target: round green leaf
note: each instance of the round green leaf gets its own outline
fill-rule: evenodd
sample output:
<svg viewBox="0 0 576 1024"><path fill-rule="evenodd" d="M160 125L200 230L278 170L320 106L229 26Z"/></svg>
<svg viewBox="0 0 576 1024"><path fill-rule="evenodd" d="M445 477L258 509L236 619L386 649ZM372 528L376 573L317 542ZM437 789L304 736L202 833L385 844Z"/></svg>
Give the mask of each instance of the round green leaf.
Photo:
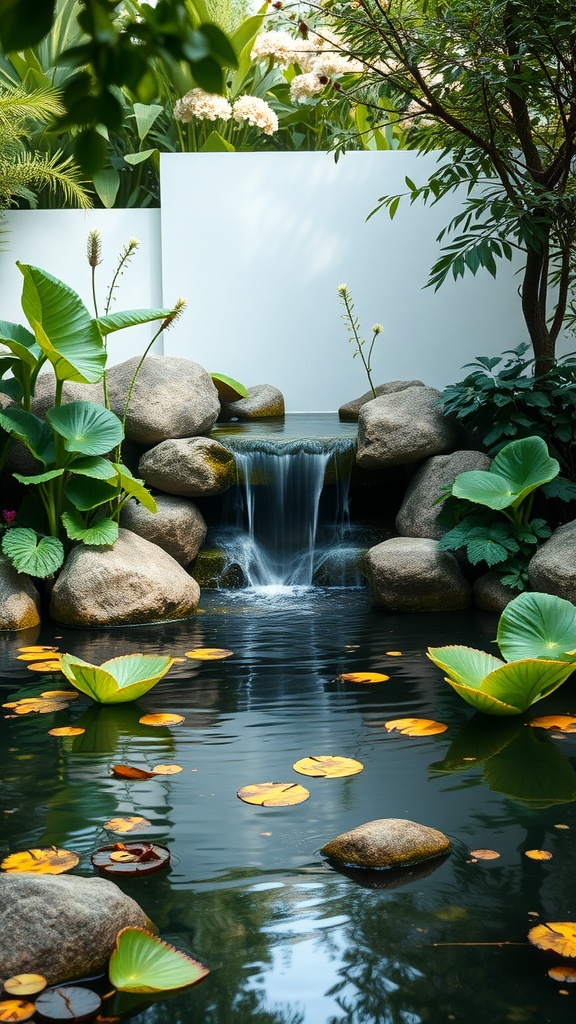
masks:
<svg viewBox="0 0 576 1024"><path fill-rule="evenodd" d="M571 602L552 595L537 592L521 593L510 602L503 611L498 624L497 641L503 656L508 661L530 658L539 659L552 659L570 662L576 660L573 655L565 653L576 649L576 608Z"/></svg>
<svg viewBox="0 0 576 1024"><path fill-rule="evenodd" d="M510 482L504 477L490 471L475 470L462 473L456 478L452 487L452 495L466 500L498 510L508 507L516 501L517 495Z"/></svg>
<svg viewBox="0 0 576 1024"><path fill-rule="evenodd" d="M64 561L64 549L60 541L53 537L45 537L39 538L33 529L16 527L7 531L2 538L2 550L17 571L41 578L49 576L58 570Z"/></svg>
<svg viewBox="0 0 576 1024"><path fill-rule="evenodd" d="M64 438L64 446L67 451L87 455L104 455L120 444L123 438L123 428L120 419L108 409L96 403L78 401L52 408L46 414L46 419L54 431Z"/></svg>
<svg viewBox="0 0 576 1024"><path fill-rule="evenodd" d="M524 499L531 491L555 478L559 474L560 466L556 459L550 457L546 443L542 438L534 436L510 442L497 454L492 463L490 471L505 477L516 494L518 503Z"/></svg>
<svg viewBox="0 0 576 1024"><path fill-rule="evenodd" d="M147 655L127 655L112 659L99 666L95 666L66 654L62 658L62 670L67 679L78 689L100 703L118 703L136 699L148 691L167 673L173 662L171 657Z"/></svg>
<svg viewBox="0 0 576 1024"><path fill-rule="evenodd" d="M563 661L528 659L510 662L490 673L482 682L480 688L484 694L491 695L507 704L515 706L522 712L538 700L548 695L560 686L572 673L576 667Z"/></svg>
<svg viewBox="0 0 576 1024"><path fill-rule="evenodd" d="M139 992L155 992L181 988L195 984L209 973L208 968L144 929L134 928L125 928L118 933L115 947L109 963L109 976L111 984L120 991Z"/></svg>
<svg viewBox="0 0 576 1024"><path fill-rule="evenodd" d="M488 674L504 665L501 660L485 652L462 646L454 646L428 649L427 656L454 681L472 689L480 687L483 680Z"/></svg>

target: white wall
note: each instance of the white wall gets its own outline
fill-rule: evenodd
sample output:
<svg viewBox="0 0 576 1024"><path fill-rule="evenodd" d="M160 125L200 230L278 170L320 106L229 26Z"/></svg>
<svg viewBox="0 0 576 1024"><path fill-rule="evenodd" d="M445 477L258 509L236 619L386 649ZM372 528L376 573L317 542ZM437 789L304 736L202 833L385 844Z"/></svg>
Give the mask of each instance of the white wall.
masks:
<svg viewBox="0 0 576 1024"><path fill-rule="evenodd" d="M7 248L0 253L0 319L27 324L20 303L23 279L15 260L38 266L76 289L92 314L91 271L86 255L88 233L95 228L100 231L102 243L102 263L97 269L97 294L100 314L104 311L106 294L121 251L131 238L139 239L140 246L121 278L113 311L162 305L160 226L160 210L98 210L94 211L62 210L12 211L7 213L8 233L1 239ZM115 333L109 339L110 362L115 363L141 353L155 332L146 325Z"/></svg>
<svg viewBox="0 0 576 1024"><path fill-rule="evenodd" d="M438 388L463 376L461 366L478 354L495 354L526 339L513 272L507 262L501 264L496 282L486 273L444 285L437 294L423 287L438 250L436 235L458 208L448 199L431 208L402 203L393 222L385 211L365 221L381 195L405 190L404 175L423 184L434 160L411 152L351 152L336 162L330 153L165 154L161 157L164 297L169 301L180 294L188 297L189 309L183 328L165 337L165 352L196 359L210 370L228 373L248 385L272 382L284 392L288 411L329 411L368 389L360 358L352 359L336 287L345 282L351 289L365 338L376 321L384 325L373 360L375 382L416 377Z"/></svg>

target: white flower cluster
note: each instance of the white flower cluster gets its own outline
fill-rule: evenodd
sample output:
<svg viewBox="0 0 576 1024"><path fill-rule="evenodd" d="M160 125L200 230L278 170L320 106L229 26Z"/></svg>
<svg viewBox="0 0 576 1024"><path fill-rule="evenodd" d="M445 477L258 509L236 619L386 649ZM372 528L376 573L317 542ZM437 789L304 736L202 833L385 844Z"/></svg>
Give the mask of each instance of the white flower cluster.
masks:
<svg viewBox="0 0 576 1024"><path fill-rule="evenodd" d="M256 37L251 53L251 59L256 60L270 59L278 65L285 67L291 64L297 64L302 70L302 74L296 75L291 83L290 90L291 99L296 102L301 102L321 92L326 85L328 79L351 73L361 73L365 66L359 61L351 59L342 53L343 43L339 38L328 30L323 29L321 34L313 33L309 39L295 39L286 32L276 31L265 32Z"/></svg>
<svg viewBox="0 0 576 1024"><path fill-rule="evenodd" d="M256 38L250 55L252 60L263 60L270 59L276 64L286 67L294 63L301 63L300 58L304 48L301 44L305 41L294 39L288 32L276 31L269 31L259 34Z"/></svg>
<svg viewBox="0 0 576 1024"><path fill-rule="evenodd" d="M272 135L278 128L278 117L267 102L260 98L247 95L241 96L232 104L225 98L217 94L208 93L199 88L195 88L177 101L174 107L174 116L177 120L187 123L194 119L214 121L218 119L226 121L232 118L238 123L245 121L261 129L266 135Z"/></svg>

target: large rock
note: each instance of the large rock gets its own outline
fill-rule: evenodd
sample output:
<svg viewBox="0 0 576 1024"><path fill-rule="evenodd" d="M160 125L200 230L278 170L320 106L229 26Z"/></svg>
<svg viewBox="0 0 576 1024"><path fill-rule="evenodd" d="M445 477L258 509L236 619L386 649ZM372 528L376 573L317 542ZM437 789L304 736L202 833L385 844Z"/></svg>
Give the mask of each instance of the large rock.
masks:
<svg viewBox="0 0 576 1024"><path fill-rule="evenodd" d="M150 512L139 503L133 500L126 505L121 514L121 525L163 549L182 566L186 566L196 557L206 535L207 529L206 524L200 512L192 502L184 498L168 495L157 495L155 499L157 507L157 513Z"/></svg>
<svg viewBox="0 0 576 1024"><path fill-rule="evenodd" d="M477 451L469 450L460 450L450 454L431 457L418 468L406 490L401 507L396 518L395 524L398 531L402 536L438 539L449 529L438 522L443 506L436 503L446 485L451 483L462 472L474 470L488 470L491 463L490 457Z"/></svg>
<svg viewBox="0 0 576 1024"><path fill-rule="evenodd" d="M139 463L138 471L147 484L169 494L191 497L217 494L223 492L236 482L236 469L234 457L230 451L214 439L205 437L167 440L156 446L142 456Z"/></svg>
<svg viewBox="0 0 576 1024"><path fill-rule="evenodd" d="M118 541L111 547L76 546L66 560L52 591L50 610L52 618L66 624L89 627L131 624L180 619L190 616L196 609L199 598L199 586L172 557L156 545L125 529L120 529Z"/></svg>
<svg viewBox="0 0 576 1024"><path fill-rule="evenodd" d="M471 589L461 572L456 560L449 552L438 551L438 542L430 539L396 537L378 544L367 552L365 563L367 581L371 600L376 607L383 610L401 612L459 610L469 607L471 603Z"/></svg>
<svg viewBox="0 0 576 1024"><path fill-rule="evenodd" d="M262 418L283 418L285 414L285 404L283 395L278 389L271 385L262 384L254 386L248 389L248 397L232 402L223 402L221 418L226 420L235 419L247 421Z"/></svg>
<svg viewBox="0 0 576 1024"><path fill-rule="evenodd" d="M44 975L51 984L103 973L115 944L116 933L124 927L149 927L150 923L143 911L134 900L124 894L113 882L103 879L64 875L53 876L28 873L1 873L0 878L0 956L1 974L5 978L23 973L38 973Z"/></svg>
<svg viewBox="0 0 576 1024"><path fill-rule="evenodd" d="M40 621L40 597L38 592L28 576L18 573L6 562L0 561L0 630L21 630L38 625Z"/></svg>
<svg viewBox="0 0 576 1024"><path fill-rule="evenodd" d="M32 412L37 416L43 419L48 409L54 407L56 386L54 374L50 371L39 375L36 382L34 396L32 403ZM62 403L69 403L77 401L86 401L104 405L104 392L102 383L90 384L84 384L67 381L63 383L62 398Z"/></svg>
<svg viewBox="0 0 576 1024"><path fill-rule="evenodd" d="M388 818L368 822L350 831L340 835L323 846L320 851L323 855L339 864L370 869L392 868L412 865L436 857L443 856L449 852L452 844L446 835L435 829L404 819Z"/></svg>
<svg viewBox="0 0 576 1024"><path fill-rule="evenodd" d="M417 380L411 380L409 381L390 381L381 385L377 385L375 389L376 395L371 391L365 392L362 396L340 406L338 412L340 421L347 422L357 422L361 407L374 398L404 390L410 387L425 387L424 382Z"/></svg>
<svg viewBox="0 0 576 1024"><path fill-rule="evenodd" d="M576 604L576 519L556 529L552 536L539 549L529 563L529 581L533 590L552 594L570 601Z"/></svg>
<svg viewBox="0 0 576 1024"><path fill-rule="evenodd" d="M510 601L517 597L519 592L510 588L502 583L496 570L492 570L477 578L473 585L474 606L484 611L501 613Z"/></svg>
<svg viewBox="0 0 576 1024"><path fill-rule="evenodd" d="M400 391L385 395L367 402L360 410L358 425L358 438L357 461L361 466L369 469L415 462L430 456L447 452L455 448L456 438L455 428L443 414L438 404L442 394L435 389L426 387L410 387Z"/></svg>

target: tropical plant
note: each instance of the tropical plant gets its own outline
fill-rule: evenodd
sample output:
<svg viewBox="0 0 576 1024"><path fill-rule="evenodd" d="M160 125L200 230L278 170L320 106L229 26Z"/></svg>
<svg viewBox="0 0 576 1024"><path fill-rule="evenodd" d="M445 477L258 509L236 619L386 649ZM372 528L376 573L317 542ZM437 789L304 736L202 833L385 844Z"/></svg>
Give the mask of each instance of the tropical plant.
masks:
<svg viewBox="0 0 576 1024"><path fill-rule="evenodd" d="M133 992L158 992L181 988L192 985L203 979L209 972L208 968L147 930L133 927L123 928L118 934L115 947L109 961L109 977L113 986L120 991Z"/></svg>
<svg viewBox="0 0 576 1024"><path fill-rule="evenodd" d="M364 352L365 340L361 336L360 323L355 313L351 293L346 283L337 287L345 311L342 315L342 319L349 333L349 341L356 346L353 355L353 359L359 355L363 364L373 396L376 397L376 390L373 383L371 361L373 349L376 339L383 329L380 324L374 324L372 328L373 336L366 356Z"/></svg>
<svg viewBox="0 0 576 1024"><path fill-rule="evenodd" d="M545 441L552 456L558 459L563 473L576 482L576 352L556 360L546 373L536 371L534 359L525 357L529 346L524 343L498 357L477 356L474 362L465 365L473 370L462 380L445 388L441 397L443 412L474 432L489 454L496 454L508 441L530 436L540 436Z"/></svg>
<svg viewBox="0 0 576 1024"><path fill-rule="evenodd" d="M378 0L358 0L349 6L331 0L321 8L332 14L334 27L344 40L343 52L372 69L372 83L380 83L382 97L400 97L412 122L411 144L423 151L438 151L438 164L426 182L420 185L406 177L406 193L381 197L377 209L386 208L393 217L404 194L412 202L435 203L455 191L462 195L462 209L437 237L443 248L430 273L429 284L437 289L449 277L458 278L483 268L496 277L498 261L522 254L521 307L540 373L549 370L565 317L571 282L571 260L576 228L576 196L574 162L576 151L574 13L573 0L413 0L386 5ZM554 276L558 288L549 287Z"/></svg>
<svg viewBox="0 0 576 1024"><path fill-rule="evenodd" d="M92 318L78 295L71 288L39 268L18 263L24 278L22 307L32 331L19 324L0 322L0 342L7 353L0 361L0 391L9 396L13 403L0 410L0 426L4 433L4 455L12 439L20 441L40 464L39 472L13 475L23 486L32 486L41 504L33 509L31 527L22 525L5 532L1 549L17 570L42 577L54 573L64 561L64 539L105 546L113 543L118 534L118 516L123 505L133 496L153 512L157 506L148 491L119 460L119 447L124 434L123 422L112 411L96 403L83 401L62 403L62 389L66 380L86 384L101 382L105 371L106 357L105 336L120 329L161 319L161 330L175 317L175 310L159 309L131 310ZM29 410L39 370L48 362L55 375L55 404L43 421ZM113 462L103 456L116 449L117 455Z"/></svg>
<svg viewBox="0 0 576 1024"><path fill-rule="evenodd" d="M478 470L461 473L448 488L449 495L439 498L448 505L444 521L451 516L459 520L439 541L439 550L465 550L468 560L474 565L484 561L489 567L497 566L501 580L506 585L521 590L526 586L528 562L541 542L550 536L551 528L543 518L531 518L535 492L540 489L564 500L576 498L576 486L570 481L558 480L559 463L549 456L546 444L540 437L528 437L511 442L499 451L487 471Z"/></svg>
<svg viewBox="0 0 576 1024"><path fill-rule="evenodd" d="M576 668L576 607L569 602L549 594L533 592L519 595L509 603L500 617L497 634L497 642L505 661L483 651L461 646L451 646L428 649L427 656L446 673L446 680L464 700L478 710L489 714L510 715L522 713L531 705L547 696L560 686Z"/></svg>
<svg viewBox="0 0 576 1024"><path fill-rule="evenodd" d="M172 657L136 654L117 657L96 666L64 653L61 659L61 669L66 678L76 689L102 704L110 704L136 700L148 691L166 675L173 663Z"/></svg>

